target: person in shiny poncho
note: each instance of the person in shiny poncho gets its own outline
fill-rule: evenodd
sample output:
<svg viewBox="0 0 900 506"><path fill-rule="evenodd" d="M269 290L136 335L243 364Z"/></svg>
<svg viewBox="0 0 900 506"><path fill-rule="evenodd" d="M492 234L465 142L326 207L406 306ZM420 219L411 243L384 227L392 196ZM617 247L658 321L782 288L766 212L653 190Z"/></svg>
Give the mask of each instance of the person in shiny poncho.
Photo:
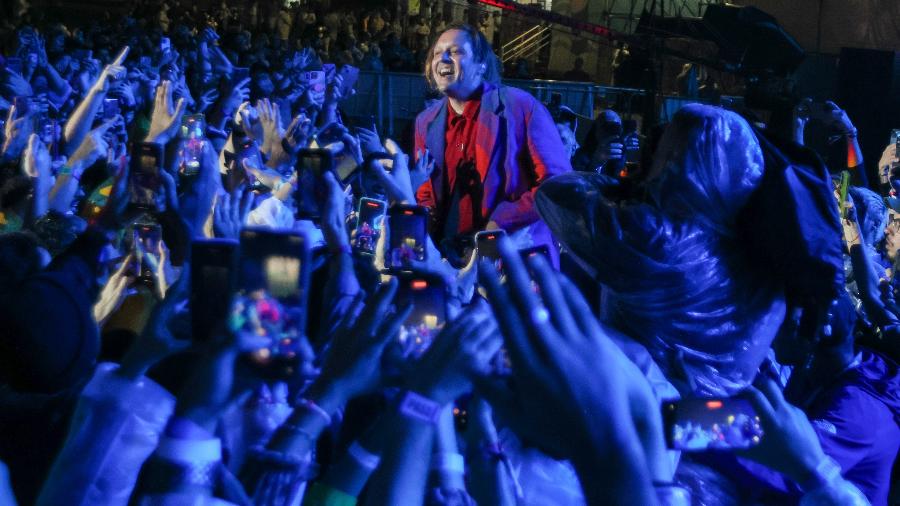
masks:
<svg viewBox="0 0 900 506"><path fill-rule="evenodd" d="M616 182L602 175L572 173L553 177L538 189L536 201L539 213L567 249L592 271L602 287L601 317L646 346L671 382L684 394L708 396L732 395L752 382L783 319L785 306L782 284L773 276L765 277L750 268L745 240L736 227L738 215L762 180L764 165L761 147L749 124L734 112L693 103L682 108L662 136L647 178L648 198L641 202L613 202Z"/></svg>

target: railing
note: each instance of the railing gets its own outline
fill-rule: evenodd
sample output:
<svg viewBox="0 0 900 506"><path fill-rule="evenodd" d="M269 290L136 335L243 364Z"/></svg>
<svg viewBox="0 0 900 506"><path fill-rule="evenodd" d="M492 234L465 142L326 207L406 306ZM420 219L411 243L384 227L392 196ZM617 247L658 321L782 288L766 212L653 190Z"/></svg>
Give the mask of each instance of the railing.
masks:
<svg viewBox="0 0 900 506"><path fill-rule="evenodd" d="M506 61L506 54L510 52L514 48L519 46L521 41L537 31L541 30L542 25L538 24L532 27L514 38L506 43L502 45L500 53L502 61Z"/></svg>
<svg viewBox="0 0 900 506"><path fill-rule="evenodd" d="M343 102L341 108L346 118L358 124L370 124L369 119L373 116L380 134L391 137L407 134L411 121L432 101L440 96L428 90L423 75L408 73L380 73L362 71L356 86L357 93ZM502 80L505 85L517 87L530 93L543 103L549 103L553 94L560 94L562 103L583 117L593 118L597 99L604 104L620 104L617 109L621 114L638 113L642 110L640 99L648 93L641 89L601 86L588 83L545 80L509 80ZM665 96L659 106L660 121L668 121L677 109L686 103L702 101L685 97ZM738 97L723 97L723 102L740 102Z"/></svg>
<svg viewBox="0 0 900 506"><path fill-rule="evenodd" d="M502 59L504 63L511 61L518 58L528 59L535 55L542 49L550 45L552 34L550 27L538 25L540 29L530 35L510 50L503 53Z"/></svg>

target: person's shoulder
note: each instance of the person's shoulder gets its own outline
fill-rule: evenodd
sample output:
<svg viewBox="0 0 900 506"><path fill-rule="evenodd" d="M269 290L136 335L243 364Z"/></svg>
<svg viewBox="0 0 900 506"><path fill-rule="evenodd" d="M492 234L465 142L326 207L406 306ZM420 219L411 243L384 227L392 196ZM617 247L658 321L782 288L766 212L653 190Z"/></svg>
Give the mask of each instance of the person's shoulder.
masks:
<svg viewBox="0 0 900 506"><path fill-rule="evenodd" d="M425 109L416 116L416 124L430 121L438 115L442 107L445 107L446 98L442 99L434 100L429 103L427 103Z"/></svg>

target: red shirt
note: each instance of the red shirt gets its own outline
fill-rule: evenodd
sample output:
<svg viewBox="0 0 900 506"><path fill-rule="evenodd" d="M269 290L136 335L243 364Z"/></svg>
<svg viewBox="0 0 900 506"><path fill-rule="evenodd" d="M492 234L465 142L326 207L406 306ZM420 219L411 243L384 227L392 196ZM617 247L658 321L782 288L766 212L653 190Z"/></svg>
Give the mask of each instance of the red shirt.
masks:
<svg viewBox="0 0 900 506"><path fill-rule="evenodd" d="M444 188L445 195L443 201L447 206L445 212L453 214L452 206L454 192L458 192L458 219L455 234L469 234L481 229L485 224L481 212L482 191L480 177L475 169L476 158L475 137L477 122L481 104L480 93L476 100L467 101L460 115L447 103L448 108L444 160L445 165ZM447 215L447 221L456 220L456 216ZM455 231L447 230L448 235Z"/></svg>

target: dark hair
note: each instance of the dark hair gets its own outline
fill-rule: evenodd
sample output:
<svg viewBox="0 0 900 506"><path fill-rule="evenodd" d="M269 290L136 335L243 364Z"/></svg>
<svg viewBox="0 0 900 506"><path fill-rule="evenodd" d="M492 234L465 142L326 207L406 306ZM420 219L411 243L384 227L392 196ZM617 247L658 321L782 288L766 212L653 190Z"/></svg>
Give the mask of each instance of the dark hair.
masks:
<svg viewBox="0 0 900 506"><path fill-rule="evenodd" d="M470 43L473 51L473 56L476 62L481 63L485 65L485 71L482 77L484 81L494 85L499 85L501 74L499 61L494 52L491 44L480 31L468 24L460 23L455 23L446 28L435 40L430 47L426 55L424 66L424 76L430 89L436 90L437 86L431 71L431 66L434 56L434 49L440 36L449 31L454 30L460 30L467 34Z"/></svg>

